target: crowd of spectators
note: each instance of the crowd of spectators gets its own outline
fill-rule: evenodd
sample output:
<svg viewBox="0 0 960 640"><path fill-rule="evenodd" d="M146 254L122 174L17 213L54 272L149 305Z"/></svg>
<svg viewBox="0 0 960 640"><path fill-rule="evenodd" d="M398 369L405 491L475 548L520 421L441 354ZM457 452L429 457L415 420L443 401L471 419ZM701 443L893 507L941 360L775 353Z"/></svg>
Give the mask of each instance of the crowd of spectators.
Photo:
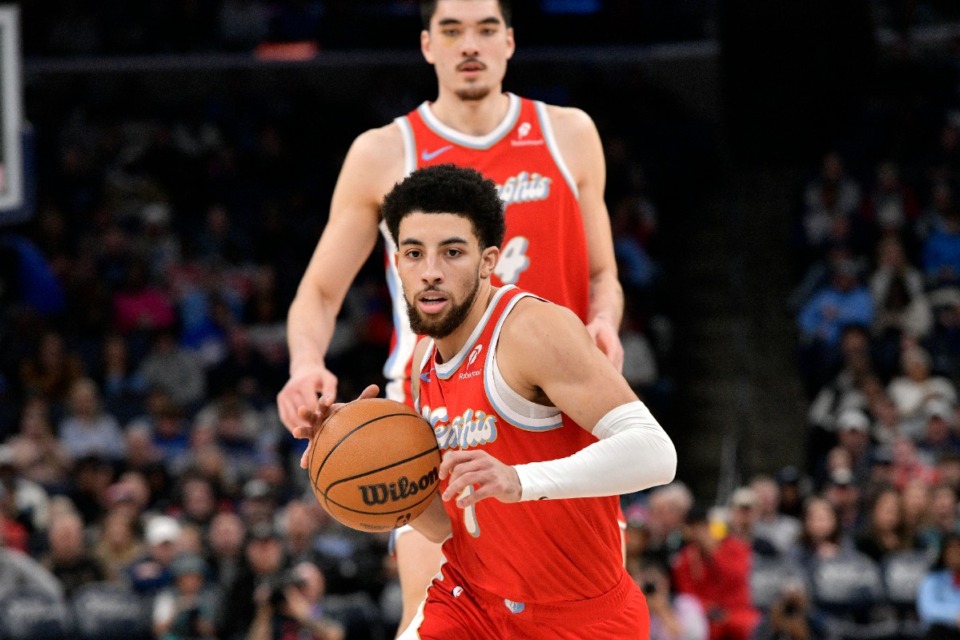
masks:
<svg viewBox="0 0 960 640"><path fill-rule="evenodd" d="M861 126L871 126L871 143L852 135L841 147L825 153L799 192L794 240L798 276L788 306L798 326L797 366L808 400L805 461L797 473L806 488L802 519L803 554L799 558L811 612L829 625L839 623L873 629L874 637L896 637L894 628L906 637L960 638L960 601L941 586L957 579L953 539L958 535L960 482L960 205L960 75L953 55L940 68L935 92L921 93L923 84L899 78L912 100L892 100L862 114ZM905 71L912 63L901 60L891 63ZM911 121L921 111L927 117Z"/></svg>

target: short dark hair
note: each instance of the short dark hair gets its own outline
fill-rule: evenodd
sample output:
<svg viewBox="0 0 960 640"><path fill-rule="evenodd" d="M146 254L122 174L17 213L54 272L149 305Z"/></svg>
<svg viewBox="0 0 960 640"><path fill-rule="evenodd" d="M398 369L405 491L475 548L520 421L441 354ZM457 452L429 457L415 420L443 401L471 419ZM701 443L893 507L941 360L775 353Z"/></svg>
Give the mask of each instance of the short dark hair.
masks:
<svg viewBox="0 0 960 640"><path fill-rule="evenodd" d="M399 242L399 224L406 215L416 212L431 213L449 213L469 218L482 249L501 245L505 232L504 206L494 182L485 178L476 170L451 164L443 164L416 170L398 184L385 196L381 210L388 229L395 243Z"/></svg>
<svg viewBox="0 0 960 640"><path fill-rule="evenodd" d="M424 30L429 30L430 26L430 22L433 16L436 11L437 5L440 0L420 0L420 7L421 17ZM508 28L512 26L512 9L510 0L497 0L505 23Z"/></svg>

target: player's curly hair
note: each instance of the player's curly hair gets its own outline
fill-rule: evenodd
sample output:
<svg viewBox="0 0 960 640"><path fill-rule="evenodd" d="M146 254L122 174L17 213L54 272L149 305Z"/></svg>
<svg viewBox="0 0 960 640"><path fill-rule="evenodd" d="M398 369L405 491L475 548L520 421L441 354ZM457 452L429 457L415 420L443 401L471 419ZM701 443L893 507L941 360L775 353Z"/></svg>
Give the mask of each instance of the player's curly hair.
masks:
<svg viewBox="0 0 960 640"><path fill-rule="evenodd" d="M420 0L420 12L424 30L429 30L430 26L430 22L436 10L439 0ZM506 27L512 27L512 9L510 0L498 0L501 11Z"/></svg>
<svg viewBox="0 0 960 640"><path fill-rule="evenodd" d="M398 184L385 196L381 209L382 216L393 239L397 244L400 222L405 216L415 212L432 213L450 213L469 218L482 248L501 245L505 232L504 206L494 182L485 178L476 170L451 164L443 164L416 170Z"/></svg>

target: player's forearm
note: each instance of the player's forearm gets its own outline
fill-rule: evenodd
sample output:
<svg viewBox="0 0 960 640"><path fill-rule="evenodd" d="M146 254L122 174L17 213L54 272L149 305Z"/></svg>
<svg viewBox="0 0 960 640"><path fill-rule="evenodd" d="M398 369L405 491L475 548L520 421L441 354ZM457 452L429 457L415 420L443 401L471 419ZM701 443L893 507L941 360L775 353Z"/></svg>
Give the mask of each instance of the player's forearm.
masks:
<svg viewBox="0 0 960 640"><path fill-rule="evenodd" d="M290 373L292 374L303 364L323 363L335 328L336 318L339 308L315 291L306 291L303 283L288 311L287 324L287 342L290 355Z"/></svg>
<svg viewBox="0 0 960 640"><path fill-rule="evenodd" d="M516 466L522 488L521 500L560 499L610 496L634 492L671 482L675 476L677 463L677 452L670 438L642 402L638 401L619 406L606 414L592 430L599 441L566 458L525 464Z"/></svg>
<svg viewBox="0 0 960 640"><path fill-rule="evenodd" d="M426 537L430 541L436 543L440 543L447 539L452 533L452 526L448 515L443 507L443 503L438 492L434 497L431 503L423 513L410 523L411 526Z"/></svg>
<svg viewBox="0 0 960 640"><path fill-rule="evenodd" d="M623 292L615 268L601 270L591 275L590 290L590 303L587 323L601 317L612 325L618 331L622 320L624 305Z"/></svg>

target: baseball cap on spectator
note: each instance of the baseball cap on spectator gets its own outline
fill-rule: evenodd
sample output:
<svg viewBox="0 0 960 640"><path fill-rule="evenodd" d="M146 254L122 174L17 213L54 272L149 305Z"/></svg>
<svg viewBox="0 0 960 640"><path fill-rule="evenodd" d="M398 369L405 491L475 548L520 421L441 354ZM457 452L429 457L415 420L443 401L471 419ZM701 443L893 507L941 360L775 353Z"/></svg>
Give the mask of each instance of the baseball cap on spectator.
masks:
<svg viewBox="0 0 960 640"><path fill-rule="evenodd" d="M837 486L851 486L854 482L854 478L852 473L849 468L842 467L837 469L836 469L831 473L830 480L830 484Z"/></svg>
<svg viewBox="0 0 960 640"><path fill-rule="evenodd" d="M733 492L730 501L730 505L733 507L751 507L755 506L757 498L756 493L751 487L740 487Z"/></svg>
<svg viewBox="0 0 960 640"><path fill-rule="evenodd" d="M176 541L181 532L181 526L175 519L169 516L160 515L152 518L147 524L145 534L145 539L148 544L152 545Z"/></svg>
<svg viewBox="0 0 960 640"><path fill-rule="evenodd" d="M13 466L14 462L14 447L8 444L0 445L0 466Z"/></svg>
<svg viewBox="0 0 960 640"><path fill-rule="evenodd" d="M841 412L837 419L837 426L838 430L849 430L867 432L869 428L869 420L866 415L861 409L851 408Z"/></svg>

